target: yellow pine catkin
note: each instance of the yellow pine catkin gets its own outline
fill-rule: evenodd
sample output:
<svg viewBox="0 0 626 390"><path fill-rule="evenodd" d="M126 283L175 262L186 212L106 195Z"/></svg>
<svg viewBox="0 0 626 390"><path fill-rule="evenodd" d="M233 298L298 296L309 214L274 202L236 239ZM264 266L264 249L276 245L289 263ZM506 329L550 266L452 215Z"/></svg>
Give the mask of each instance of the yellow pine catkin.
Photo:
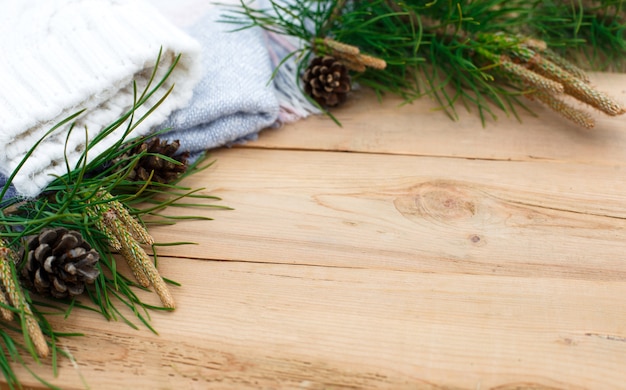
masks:
<svg viewBox="0 0 626 390"><path fill-rule="evenodd" d="M139 284L145 287L153 286L163 305L167 308L175 308L175 302L164 280L160 275L153 262L145 251L127 230L126 226L120 221L115 210L112 209L104 213L103 217L107 225L118 237L122 247L121 252L123 256L127 261L133 273Z"/></svg>
<svg viewBox="0 0 626 390"><path fill-rule="evenodd" d="M94 221L96 228L106 236L109 246L115 251L120 251L122 247L121 248L121 244L111 229L107 225L104 221L104 218L100 216L104 214L104 208L100 205L94 205L87 209L87 215Z"/></svg>
<svg viewBox="0 0 626 390"><path fill-rule="evenodd" d="M24 302L23 310L26 317L25 320L28 334L32 342L39 357L44 358L49 355L49 348L42 332L39 324L35 318L28 304Z"/></svg>
<svg viewBox="0 0 626 390"><path fill-rule="evenodd" d="M379 70L383 70L386 68L387 64L384 60L379 58L363 54L360 54L358 57L361 63L362 63L367 67L368 67Z"/></svg>
<svg viewBox="0 0 626 390"><path fill-rule="evenodd" d="M547 43L544 41L539 39L531 38L527 37L523 39L522 44L526 46L533 50L535 50L541 52L547 50Z"/></svg>
<svg viewBox="0 0 626 390"><path fill-rule="evenodd" d="M165 282L159 273L155 266L153 261L144 252L145 258L143 263L145 271L164 307L174 309L175 307L175 303L170 291Z"/></svg>
<svg viewBox="0 0 626 390"><path fill-rule="evenodd" d="M590 81L585 71L570 62L556 53L549 49L545 49L540 52L543 57L559 66L579 79L585 83L589 83Z"/></svg>
<svg viewBox="0 0 626 390"><path fill-rule="evenodd" d="M11 275L10 274L10 268L6 262L11 260L7 259L8 253L8 248L2 247L0 242L0 277L4 290L8 293L9 289L12 284L10 282ZM0 307L0 313L3 319L10 322L14 318L13 311L3 307ZM8 299L4 292L0 291L0 300L4 305L11 306L11 304Z"/></svg>
<svg viewBox="0 0 626 390"><path fill-rule="evenodd" d="M600 110L608 115L614 116L623 114L625 111L623 106L602 92L597 90L588 84L573 75L554 63L537 55L533 59L532 64L533 68L543 75L563 84L565 93L591 106Z"/></svg>
<svg viewBox="0 0 626 390"><path fill-rule="evenodd" d="M147 276L142 265L143 259L141 254L145 252L126 229L122 223L118 218L117 213L113 210L108 210L102 214L102 218L107 227L118 240L120 244L120 251L122 255L126 260L135 278L140 285L144 287L149 287L150 281Z"/></svg>
<svg viewBox="0 0 626 390"><path fill-rule="evenodd" d="M0 316L6 321L12 321L14 317L13 313L14 312L4 307L0 307ZM9 303L5 294L0 292L0 301L3 305L10 306L10 303Z"/></svg>
<svg viewBox="0 0 626 390"><path fill-rule="evenodd" d="M49 348L39 324L36 319L20 287L15 282L9 263L13 257L10 249L5 246L4 243L0 243L0 277L5 288L9 299L13 306L20 310L24 315L23 319L26 325L28 335L33 344L36 352L39 357L44 358L49 355Z"/></svg>
<svg viewBox="0 0 626 390"><path fill-rule="evenodd" d="M10 256L10 249L0 244L0 279L2 280L2 284L8 297L9 303L16 307L20 302L18 295L18 293L15 289L15 285L9 263L11 261Z"/></svg>
<svg viewBox="0 0 626 390"><path fill-rule="evenodd" d="M366 71L366 68L364 64L356 62L354 62L346 58L341 58L340 60L342 64L346 66L347 69L358 72L362 72L361 73Z"/></svg>
<svg viewBox="0 0 626 390"><path fill-rule="evenodd" d="M500 65L505 72L517 77L527 84L535 88L553 93L559 94L564 92L564 88L562 84L559 83L534 72L521 65L513 63L509 58L503 56L501 59Z"/></svg>
<svg viewBox="0 0 626 390"><path fill-rule="evenodd" d="M323 42L327 47L331 49L331 55L340 60L348 69L359 72L364 72L367 67L375 69L382 70L386 68L387 64L383 59L364 54L361 54L359 48L351 45L336 41L330 38L324 38Z"/></svg>
<svg viewBox="0 0 626 390"><path fill-rule="evenodd" d="M142 224L138 222L120 202L116 200L111 202L111 206L117 213L121 220L126 226L135 239L141 243L145 244L150 245L154 244L154 239L148 232Z"/></svg>
<svg viewBox="0 0 626 390"><path fill-rule="evenodd" d="M548 93L541 91L537 91L528 97L530 98L535 98L559 114L577 124L587 128L593 128L596 124L590 115L571 106L562 100Z"/></svg>
<svg viewBox="0 0 626 390"><path fill-rule="evenodd" d="M354 55L358 55L360 52L359 48L351 45L336 41L330 38L324 38L324 44L333 51L333 53L339 54Z"/></svg>
<svg viewBox="0 0 626 390"><path fill-rule="evenodd" d="M341 60L344 65L350 69L355 71L362 72L366 71L366 67L370 67L375 69L382 70L386 68L386 62L382 59L375 57L367 55L361 54L357 55L345 54L340 54L335 56Z"/></svg>
<svg viewBox="0 0 626 390"><path fill-rule="evenodd" d="M601 91L594 88L580 80L577 79L569 84L565 84L565 92L579 100L584 102L611 116L623 115L626 111L622 105Z"/></svg>
<svg viewBox="0 0 626 390"><path fill-rule="evenodd" d="M150 245L154 244L154 239L147 231L144 226L140 223L131 215L126 207L122 203L115 199L107 191L101 191L99 194L103 199L109 202L109 206L116 211L120 219L126 226L135 239L144 244Z"/></svg>

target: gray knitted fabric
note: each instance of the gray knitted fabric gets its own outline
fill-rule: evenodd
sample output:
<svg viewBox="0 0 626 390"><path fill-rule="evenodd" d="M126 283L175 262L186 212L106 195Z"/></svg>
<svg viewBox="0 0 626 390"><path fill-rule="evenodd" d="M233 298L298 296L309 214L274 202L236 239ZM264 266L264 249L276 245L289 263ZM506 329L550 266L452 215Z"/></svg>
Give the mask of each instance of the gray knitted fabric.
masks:
<svg viewBox="0 0 626 390"><path fill-rule="evenodd" d="M179 150L200 151L226 145L255 135L261 130L274 124L278 116L279 104L272 84L268 83L272 73L272 69L262 32L257 28L244 30L234 33L228 31L233 25L215 22L216 12L210 12L187 31L194 38L201 43L202 50L201 57L203 76L194 89L192 98L188 105L172 113L159 128L172 128L163 137L170 140L179 139L181 146Z"/></svg>

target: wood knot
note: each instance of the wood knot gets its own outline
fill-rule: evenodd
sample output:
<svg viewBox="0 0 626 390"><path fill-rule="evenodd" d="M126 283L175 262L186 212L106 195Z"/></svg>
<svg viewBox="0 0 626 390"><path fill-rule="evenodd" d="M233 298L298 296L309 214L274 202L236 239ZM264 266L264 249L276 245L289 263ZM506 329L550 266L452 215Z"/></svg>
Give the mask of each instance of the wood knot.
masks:
<svg viewBox="0 0 626 390"><path fill-rule="evenodd" d="M412 188L409 194L396 198L394 202L397 210L405 216L418 216L447 223L458 222L471 219L477 214L477 200L476 192L470 188L459 183L440 181L422 183Z"/></svg>
<svg viewBox="0 0 626 390"><path fill-rule="evenodd" d="M483 236L476 234L470 234L468 237L473 246L477 247L481 247L486 245L486 240Z"/></svg>

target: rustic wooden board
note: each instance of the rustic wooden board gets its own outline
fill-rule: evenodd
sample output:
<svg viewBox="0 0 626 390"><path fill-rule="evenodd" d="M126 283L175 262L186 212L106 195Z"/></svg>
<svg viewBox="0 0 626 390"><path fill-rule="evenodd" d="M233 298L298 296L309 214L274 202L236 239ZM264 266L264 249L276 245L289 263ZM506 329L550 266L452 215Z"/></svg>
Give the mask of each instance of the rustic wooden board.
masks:
<svg viewBox="0 0 626 390"><path fill-rule="evenodd" d="M626 119L622 117L607 117L591 109L582 108L594 116L597 123L594 129L584 129L563 120L556 114L540 105L528 102L529 106L537 116L520 113L520 121L495 110L499 120L488 119L483 126L475 108L470 113L462 106L457 109L459 119L453 122L439 109L437 103L425 97L410 104L404 104L400 97L386 96L380 103L371 91L365 90L353 95L345 106L334 111L343 127L339 128L335 123L322 116L314 117L292 124L286 129L273 129L265 130L262 137L252 145L257 147L360 152L513 160L546 160L569 161L598 164L626 161ZM626 74L591 73L592 83L621 102L626 103Z"/></svg>
<svg viewBox="0 0 626 390"><path fill-rule="evenodd" d="M176 228L156 227L151 230L160 241L183 241L192 237L211 245L163 248L162 253L169 255L183 254L188 257L263 262L436 272L444 270L463 273L503 272L596 279L599 268L606 267L611 271L602 277L623 278L624 272L622 235L626 224L626 182L614 180L619 170L612 166L594 166L540 162L512 162L383 155L241 149L223 151L214 155L218 162L212 171L203 172L194 179L195 185L205 183L226 200L220 203L234 207L235 211L197 211L218 219L205 225L207 230L199 235L197 224L180 224Z"/></svg>
<svg viewBox="0 0 626 390"><path fill-rule="evenodd" d="M511 388L525 383L537 389L560 388L618 388L623 383L626 358L623 318L626 301L626 284L621 281L562 279L555 277L483 275L382 270L358 268L236 262L211 262L171 258L161 259L162 272L184 284L174 291L180 305L176 312L153 314L153 323L161 335L155 336L145 330L135 331L120 323L105 324L97 315L83 313L55 323L60 331L84 331L86 338L65 339L63 343L76 356L76 368L64 359L57 382L63 389L80 388L80 372L92 389L135 388L171 389L240 388L425 388L440 389Z"/></svg>
<svg viewBox="0 0 626 390"><path fill-rule="evenodd" d="M95 313L75 311L68 319L53 318L57 331L83 331L87 337L62 339L61 344L75 355L76 363L62 358L60 377L51 379L48 361L34 370L64 389L154 388L227 388L562 389L621 388L626 382L626 183L626 129L623 118L602 119L595 130L575 129L553 116L492 123L483 128L479 121L464 117L460 123L449 122L427 99L399 109L393 101L380 104L365 92L360 103L341 109L338 115L344 126L339 129L327 119L315 118L262 133L259 140L242 147L213 152L214 165L185 182L224 199L218 203L236 210L195 209L194 214L212 217L214 221L178 223L175 227L154 226L150 229L159 242L194 241L199 245L160 248L162 274L183 284L172 289L179 307L172 313L153 312L152 323L159 335L118 322L107 323ZM617 96L624 97L623 76L595 75L596 81ZM28 386L41 387L20 367L15 368ZM148 301L157 303L156 296L143 294ZM415 131L415 123L426 123Z"/></svg>

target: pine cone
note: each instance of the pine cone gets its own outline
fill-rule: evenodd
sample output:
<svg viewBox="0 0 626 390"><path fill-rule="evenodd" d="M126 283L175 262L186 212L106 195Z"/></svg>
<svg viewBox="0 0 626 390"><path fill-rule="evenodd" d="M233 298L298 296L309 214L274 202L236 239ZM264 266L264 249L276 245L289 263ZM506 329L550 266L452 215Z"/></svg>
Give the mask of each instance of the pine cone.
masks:
<svg viewBox="0 0 626 390"><path fill-rule="evenodd" d="M305 92L310 96L318 103L323 106L332 107L336 106L346 100L347 94L351 89L351 82L348 70L342 63L333 57L328 56L314 58L306 70L302 78Z"/></svg>
<svg viewBox="0 0 626 390"><path fill-rule="evenodd" d="M117 158L117 161L128 158L141 153L145 151L147 154L140 158L134 168L127 177L128 180L135 181L146 181L152 176L151 181L165 184L171 182L187 169L187 160L190 154L186 152L175 156L180 146L178 139L169 144L166 140L161 141L158 136L136 146L127 153ZM176 164L161 157L154 154L159 154L170 158L181 163Z"/></svg>
<svg viewBox="0 0 626 390"><path fill-rule="evenodd" d="M27 285L34 288L37 293L44 295L49 294L56 298L64 298L76 296L82 294L86 284L92 284L100 273L96 265L99 260L99 254L84 240L79 232L59 227L51 229L44 229L37 235L27 237L22 251L28 251L21 273ZM24 252L20 258L24 259Z"/></svg>

